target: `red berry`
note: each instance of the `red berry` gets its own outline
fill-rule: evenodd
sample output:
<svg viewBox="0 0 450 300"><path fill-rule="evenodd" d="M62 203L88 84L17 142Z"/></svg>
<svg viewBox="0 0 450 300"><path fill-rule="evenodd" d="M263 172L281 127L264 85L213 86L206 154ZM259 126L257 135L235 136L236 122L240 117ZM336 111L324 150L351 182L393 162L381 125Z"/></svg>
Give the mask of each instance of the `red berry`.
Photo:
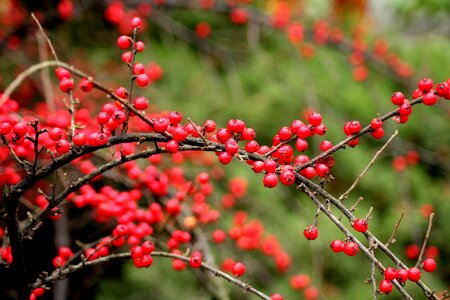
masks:
<svg viewBox="0 0 450 300"><path fill-rule="evenodd" d="M437 96L433 93L435 92L427 92L429 93L425 93L423 97L423 103L426 105L431 106L435 104L436 104L437 100Z"/></svg>
<svg viewBox="0 0 450 300"><path fill-rule="evenodd" d="M139 87L146 87L149 83L150 80L147 74L138 74L136 78L136 82Z"/></svg>
<svg viewBox="0 0 450 300"><path fill-rule="evenodd" d="M236 262L233 266L231 270L232 274L237 277L244 275L246 269L244 264L239 262Z"/></svg>
<svg viewBox="0 0 450 300"><path fill-rule="evenodd" d="M348 128L349 135L358 134L361 129L361 125L359 121L352 121L347 124Z"/></svg>
<svg viewBox="0 0 450 300"><path fill-rule="evenodd" d="M391 96L391 100L393 104L398 105L400 105L404 103L405 97L403 93L401 92L394 92Z"/></svg>
<svg viewBox="0 0 450 300"><path fill-rule="evenodd" d="M319 163L315 165L315 170L317 175L321 177L326 177L330 172L329 167L324 164L320 163Z"/></svg>
<svg viewBox="0 0 450 300"><path fill-rule="evenodd" d="M298 151L303 152L308 149L308 143L305 139L299 138L296 140L296 144L295 146Z"/></svg>
<svg viewBox="0 0 450 300"><path fill-rule="evenodd" d="M375 118L373 120L372 118L371 124L371 128L374 130L376 130L382 127L383 123L383 121L381 119Z"/></svg>
<svg viewBox="0 0 450 300"><path fill-rule="evenodd" d="M34 289L32 293L36 296L39 297L44 295L45 289L43 288L38 288Z"/></svg>
<svg viewBox="0 0 450 300"><path fill-rule="evenodd" d="M275 161L271 159L266 159L268 160L264 161L264 168L267 173L274 173L276 169L277 165L276 161Z"/></svg>
<svg viewBox="0 0 450 300"><path fill-rule="evenodd" d="M18 122L13 128L13 132L19 136L25 136L28 132L28 126L27 122Z"/></svg>
<svg viewBox="0 0 450 300"><path fill-rule="evenodd" d="M285 127L280 128L278 134L281 140L284 141L288 140L292 136L292 132L290 128L285 126Z"/></svg>
<svg viewBox="0 0 450 300"><path fill-rule="evenodd" d="M404 269L399 269L397 272L397 276L396 278L399 283L406 282L408 279L408 271Z"/></svg>
<svg viewBox="0 0 450 300"><path fill-rule="evenodd" d="M142 27L143 23L141 18L137 17L135 17L131 19L130 24L131 28L133 29Z"/></svg>
<svg viewBox="0 0 450 300"><path fill-rule="evenodd" d="M87 140L85 133L80 132L80 133L75 134L72 141L77 146L82 146L86 144Z"/></svg>
<svg viewBox="0 0 450 300"><path fill-rule="evenodd" d="M283 300L283 296L281 294L275 293L277 294L272 294L271 296L271 300Z"/></svg>
<svg viewBox="0 0 450 300"><path fill-rule="evenodd" d="M300 290L306 288L311 283L311 279L308 275L304 274L297 274L299 275L295 275L290 278L290 286L295 290Z"/></svg>
<svg viewBox="0 0 450 300"><path fill-rule="evenodd" d="M202 257L201 253L197 252L195 252L191 255L189 263L192 268L200 268L202 264Z"/></svg>
<svg viewBox="0 0 450 300"><path fill-rule="evenodd" d="M353 227L354 229L359 232L364 232L368 230L368 223L366 219L359 219L361 218L354 220Z"/></svg>
<svg viewBox="0 0 450 300"><path fill-rule="evenodd" d="M376 139L381 139L384 135L384 129L381 127L375 130L376 131L371 132L372 137Z"/></svg>
<svg viewBox="0 0 450 300"><path fill-rule="evenodd" d="M413 268L409 268L407 272L408 272L408 279L414 282L416 282L420 280L421 276L421 271L416 267L411 267Z"/></svg>
<svg viewBox="0 0 450 300"><path fill-rule="evenodd" d="M397 275L398 273L396 269L392 267L388 267L384 272L384 274L383 274L385 279L391 281L389 280L393 280L397 278Z"/></svg>
<svg viewBox="0 0 450 300"><path fill-rule="evenodd" d="M10 123L8 122L4 122L0 124L0 134L6 135L7 134L11 131L12 127Z"/></svg>
<svg viewBox="0 0 450 300"><path fill-rule="evenodd" d="M172 125L174 125L179 124L182 120L182 115L181 113L176 111L172 111L169 115L169 120Z"/></svg>
<svg viewBox="0 0 450 300"><path fill-rule="evenodd" d="M133 55L132 52L128 51L127 51L122 54L121 58L124 63L131 63Z"/></svg>
<svg viewBox="0 0 450 300"><path fill-rule="evenodd" d="M121 110L117 110L112 114L111 118L115 123L119 124L123 124L126 120L127 117L126 116L125 112Z"/></svg>
<svg viewBox="0 0 450 300"><path fill-rule="evenodd" d="M391 281L389 280L382 280L380 283L380 292L385 294L389 294L393 289L393 285Z"/></svg>
<svg viewBox="0 0 450 300"><path fill-rule="evenodd" d="M60 89L62 92L69 93L74 88L74 84L72 80L68 78L65 78L61 80L59 84Z"/></svg>
<svg viewBox="0 0 450 300"><path fill-rule="evenodd" d="M434 85L432 80L428 78L422 78L418 83L418 88L423 92L427 92L432 89L433 85Z"/></svg>
<svg viewBox="0 0 450 300"><path fill-rule="evenodd" d="M58 154L61 155L65 154L66 153L70 150L70 143L66 140L61 139L56 143L55 148Z"/></svg>
<svg viewBox="0 0 450 300"><path fill-rule="evenodd" d="M287 186L289 186L295 183L295 175L293 171L289 170L284 170L280 175L280 179L281 183Z"/></svg>
<svg viewBox="0 0 450 300"><path fill-rule="evenodd" d="M144 255L144 251L141 246L135 245L137 246L133 246L130 250L131 257L132 259L136 259L140 258Z"/></svg>
<svg viewBox="0 0 450 300"><path fill-rule="evenodd" d="M320 125L314 127L314 131L316 134L321 136L325 134L327 129L325 125L324 124L320 124Z"/></svg>
<svg viewBox="0 0 450 300"><path fill-rule="evenodd" d="M58 79L61 80L66 78L70 78L70 72L68 70L61 67L59 67L55 69L55 73Z"/></svg>
<svg viewBox="0 0 450 300"><path fill-rule="evenodd" d="M415 99L416 99L423 96L423 92L419 89L415 89L412 95L412 98Z"/></svg>
<svg viewBox="0 0 450 300"><path fill-rule="evenodd" d="M273 188L277 185L278 181L278 178L276 174L272 173L267 173L264 177L263 182L264 186L269 188Z"/></svg>
<svg viewBox="0 0 450 300"><path fill-rule="evenodd" d="M436 270L437 264L436 266L436 261L432 258L428 258L424 260L422 266L423 264L423 267L424 271L429 272L434 272Z"/></svg>
<svg viewBox="0 0 450 300"><path fill-rule="evenodd" d="M227 129L231 132L238 133L242 133L242 132L245 128L245 124L242 120L238 119L232 119L227 122Z"/></svg>
<svg viewBox="0 0 450 300"><path fill-rule="evenodd" d="M354 242L349 242L345 243L343 250L345 254L347 254L349 256L355 256L359 251L359 246Z"/></svg>
<svg viewBox="0 0 450 300"><path fill-rule="evenodd" d="M115 90L115 93L119 98L126 99L126 98L128 94L128 92L125 87L120 87ZM111 111L111 115L113 112L114 111Z"/></svg>
<svg viewBox="0 0 450 300"><path fill-rule="evenodd" d="M153 252L155 248L155 246L153 242L149 241L144 241L141 246L144 254L149 254Z"/></svg>
<svg viewBox="0 0 450 300"><path fill-rule="evenodd" d="M242 8L236 8L232 10L230 14L230 18L232 22L239 25L246 24L248 20L248 11Z"/></svg>
<svg viewBox="0 0 450 300"><path fill-rule="evenodd" d="M216 125L215 121L211 120L207 120L207 122L206 120L203 126L203 130L208 133L211 133L215 131L216 129Z"/></svg>
<svg viewBox="0 0 450 300"><path fill-rule="evenodd" d="M319 126L322 122L322 118L321 114L314 112L308 116L308 122L313 126Z"/></svg>
<svg viewBox="0 0 450 300"><path fill-rule="evenodd" d="M259 144L255 141L254 140L250 140L245 146L245 150L250 153L252 153L257 152L259 148Z"/></svg>
<svg viewBox="0 0 450 300"><path fill-rule="evenodd" d="M222 230L215 230L212 235L213 240L216 244L220 244L224 242L226 238L226 233Z"/></svg>
<svg viewBox="0 0 450 300"><path fill-rule="evenodd" d="M93 85L92 81L87 78L82 78L79 84L80 89L84 92L89 92L93 89Z"/></svg>
<svg viewBox="0 0 450 300"><path fill-rule="evenodd" d="M304 237L308 239L309 240L315 240L318 236L319 233L317 227L313 225L309 225L311 226L306 227L303 233Z"/></svg>
<svg viewBox="0 0 450 300"><path fill-rule="evenodd" d="M134 48L137 52L143 52L145 49L145 44L141 41L137 41L136 43L135 41Z"/></svg>
<svg viewBox="0 0 450 300"><path fill-rule="evenodd" d="M55 141L59 141L63 136L64 133L63 130L57 127L50 129L48 132L49 137L53 140Z"/></svg>
<svg viewBox="0 0 450 300"><path fill-rule="evenodd" d="M145 66L141 63L138 63L134 64L132 68L133 74L137 75L145 73Z"/></svg>
<svg viewBox="0 0 450 300"><path fill-rule="evenodd" d="M337 253L343 251L344 246L344 242L340 240L334 240L330 243L330 247L333 252Z"/></svg>
<svg viewBox="0 0 450 300"><path fill-rule="evenodd" d="M323 140L320 145L320 150L324 152L332 148L333 146L331 142L327 140Z"/></svg>
<svg viewBox="0 0 450 300"><path fill-rule="evenodd" d="M401 105L398 110L400 116L409 116L412 112L412 107L409 103L405 103Z"/></svg>
<svg viewBox="0 0 450 300"><path fill-rule="evenodd" d="M444 97L447 95L450 89L450 87L448 83L446 82L440 82L436 87L436 91L439 96Z"/></svg>
<svg viewBox="0 0 450 300"><path fill-rule="evenodd" d="M233 156L229 153L227 152L223 152L219 154L219 161L220 163L225 165L229 164L232 160Z"/></svg>
<svg viewBox="0 0 450 300"><path fill-rule="evenodd" d="M315 168L310 166L311 167L308 167L300 171L301 175L302 175L308 179L313 179L316 174Z"/></svg>
<svg viewBox="0 0 450 300"><path fill-rule="evenodd" d="M121 35L123 36L119 36L119 38L117 40L117 44L120 49L126 49L130 47L132 42L130 37L125 35Z"/></svg>
<svg viewBox="0 0 450 300"><path fill-rule="evenodd" d="M239 150L239 146L236 140L235 140L231 138L226 141L225 146L226 151L232 155L236 154Z"/></svg>
<svg viewBox="0 0 450 300"><path fill-rule="evenodd" d="M167 142L165 148L168 153L173 153L171 154L178 152L179 148L179 146L178 142L174 140L171 140Z"/></svg>
<svg viewBox="0 0 450 300"><path fill-rule="evenodd" d="M148 99L142 96L141 96L137 98L136 98L134 103L134 107L138 110L144 110L148 108L149 102L148 104Z"/></svg>
<svg viewBox="0 0 450 300"><path fill-rule="evenodd" d="M406 246L405 252L406 256L410 259L416 259L419 255L420 251L420 247L417 245L413 244Z"/></svg>

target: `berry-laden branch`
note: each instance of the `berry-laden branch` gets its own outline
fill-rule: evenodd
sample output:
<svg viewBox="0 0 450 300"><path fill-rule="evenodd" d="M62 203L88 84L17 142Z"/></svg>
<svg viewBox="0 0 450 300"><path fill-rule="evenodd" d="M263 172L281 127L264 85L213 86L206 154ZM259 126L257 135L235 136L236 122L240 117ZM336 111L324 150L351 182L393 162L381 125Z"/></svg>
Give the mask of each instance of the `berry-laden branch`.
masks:
<svg viewBox="0 0 450 300"><path fill-rule="evenodd" d="M34 283L32 284L32 288L38 288L44 286L57 280L60 280L67 277L71 274L80 270L86 267L93 266L115 260L131 258L131 253L128 252L124 253L118 253L88 261L83 261L77 264L67 266L61 270L56 270L49 276L45 278L39 279ZM201 261L199 268L206 271L210 272L216 276L220 277L233 284L253 294L262 299L271 300L271 298L260 291L232 276L222 271L211 265ZM186 256L172 253L157 251L151 252L151 257L158 257L176 259L189 263L191 258Z"/></svg>

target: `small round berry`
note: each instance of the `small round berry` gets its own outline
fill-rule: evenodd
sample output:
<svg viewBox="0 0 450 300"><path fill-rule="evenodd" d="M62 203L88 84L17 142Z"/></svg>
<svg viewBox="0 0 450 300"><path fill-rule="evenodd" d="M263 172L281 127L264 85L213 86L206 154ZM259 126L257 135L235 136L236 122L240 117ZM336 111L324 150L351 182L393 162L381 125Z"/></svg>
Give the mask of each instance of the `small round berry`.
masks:
<svg viewBox="0 0 450 300"><path fill-rule="evenodd" d="M144 251L141 246L135 245L130 250L131 258L133 259L137 259L141 258L144 254Z"/></svg>
<svg viewBox="0 0 450 300"><path fill-rule="evenodd" d="M340 240L334 240L330 243L330 247L332 251L336 253L344 251L343 250L344 246L344 242Z"/></svg>
<svg viewBox="0 0 450 300"><path fill-rule="evenodd" d="M137 75L142 74L146 73L145 72L145 66L141 63L138 63L134 64L132 68L133 74Z"/></svg>
<svg viewBox="0 0 450 300"><path fill-rule="evenodd" d="M144 42L140 41L137 41L134 45L134 49L138 52L143 52L145 50L145 46Z"/></svg>
<svg viewBox="0 0 450 300"><path fill-rule="evenodd" d="M416 99L423 96L423 92L419 89L415 89L413 93L412 94L412 98L415 99Z"/></svg>
<svg viewBox="0 0 450 300"><path fill-rule="evenodd" d="M385 279L391 281L389 280L393 280L397 278L398 271L394 268L393 267L389 267L388 269L387 267L383 274Z"/></svg>
<svg viewBox="0 0 450 300"><path fill-rule="evenodd" d="M134 107L138 110L143 110L147 109L149 104L148 99L142 96L136 98L134 103Z"/></svg>
<svg viewBox="0 0 450 300"><path fill-rule="evenodd" d="M333 146L331 142L327 140L323 140L320 145L320 151L323 151L324 152L332 148Z"/></svg>
<svg viewBox="0 0 450 300"><path fill-rule="evenodd" d="M305 139L299 138L296 140L296 144L295 146L298 151L303 152L308 149L308 143Z"/></svg>
<svg viewBox="0 0 450 300"><path fill-rule="evenodd" d="M405 249L405 255L410 259L416 259L419 255L420 251L420 247L418 245L414 244L409 244Z"/></svg>
<svg viewBox="0 0 450 300"><path fill-rule="evenodd" d="M250 140L245 146L245 150L250 153L252 153L257 152L259 148L259 144L255 141L254 140Z"/></svg>
<svg viewBox="0 0 450 300"><path fill-rule="evenodd" d="M70 78L70 72L68 70L61 67L59 67L55 69L55 73L58 79L61 80L68 78Z"/></svg>
<svg viewBox="0 0 450 300"><path fill-rule="evenodd" d="M117 124L123 124L126 120L127 117L124 111L120 110L117 110L112 114L111 119Z"/></svg>
<svg viewBox="0 0 450 300"><path fill-rule="evenodd" d="M376 130L382 127L383 123L383 121L381 119L377 118L373 118L371 122L371 128L374 130Z"/></svg>
<svg viewBox="0 0 450 300"><path fill-rule="evenodd" d="M408 279L408 271L404 269L400 269L397 271L397 275L396 280L400 283L406 282Z"/></svg>
<svg viewBox="0 0 450 300"><path fill-rule="evenodd" d="M380 292L387 295L388 294L393 291L393 285L391 281L389 280L382 280L380 283Z"/></svg>
<svg viewBox="0 0 450 300"><path fill-rule="evenodd" d="M155 248L155 246L153 242L149 241L144 241L141 246L144 254L149 254L153 252Z"/></svg>
<svg viewBox="0 0 450 300"><path fill-rule="evenodd" d="M421 276L421 272L417 267L413 267L408 269L408 279L414 282L416 282L420 280Z"/></svg>
<svg viewBox="0 0 450 300"><path fill-rule="evenodd" d="M194 252L191 256L189 262L189 263L192 268L200 268L202 264L202 257L201 253L197 252Z"/></svg>
<svg viewBox="0 0 450 300"><path fill-rule="evenodd" d="M130 47L132 42L130 37L125 35L121 35L117 40L117 44L120 49L126 49Z"/></svg>
<svg viewBox="0 0 450 300"><path fill-rule="evenodd" d="M8 122L4 122L0 124L0 134L6 135L7 134L12 130L12 127L10 123Z"/></svg>
<svg viewBox="0 0 450 300"><path fill-rule="evenodd" d="M171 154L178 152L179 148L179 146L178 142L174 140L171 140L167 142L165 148L168 153L173 153Z"/></svg>
<svg viewBox="0 0 450 300"><path fill-rule="evenodd" d="M237 277L244 275L246 269L244 264L240 262L236 262L233 266L231 270L232 274Z"/></svg>
<svg viewBox="0 0 450 300"><path fill-rule="evenodd" d="M13 126L13 132L19 136L25 136L28 132L28 126L27 122L20 122Z"/></svg>
<svg viewBox="0 0 450 300"><path fill-rule="evenodd" d="M433 272L435 271L437 266L436 261L432 258L428 258L424 260L422 266L423 264L423 267L424 271L429 272Z"/></svg>
<svg viewBox="0 0 450 300"><path fill-rule="evenodd" d="M442 97L445 97L448 93L450 90L450 85L446 82L442 82L438 84L437 83L436 90L437 94Z"/></svg>
<svg viewBox="0 0 450 300"><path fill-rule="evenodd" d="M93 85L92 81L87 78L82 78L79 84L80 89L84 92L89 92L93 89Z"/></svg>
<svg viewBox="0 0 450 300"><path fill-rule="evenodd" d="M412 112L412 106L408 103L404 103L398 108L398 112L400 116L409 116Z"/></svg>
<svg viewBox="0 0 450 300"><path fill-rule="evenodd" d="M317 175L321 177L326 177L330 172L329 167L324 164L320 163L319 163L315 165L315 170Z"/></svg>
<svg viewBox="0 0 450 300"><path fill-rule="evenodd" d="M236 140L235 140L231 138L226 141L225 146L226 151L232 155L236 154L239 150L239 146Z"/></svg>
<svg viewBox="0 0 450 300"><path fill-rule="evenodd" d="M141 18L137 17L135 17L131 19L130 24L131 28L134 29L141 28L143 26L143 22Z"/></svg>
<svg viewBox="0 0 450 300"><path fill-rule="evenodd" d="M128 94L128 92L126 88L124 87L120 87L115 90L115 93L119 98L126 99L126 98ZM112 111L111 112L111 116L112 114L114 110Z"/></svg>
<svg viewBox="0 0 450 300"><path fill-rule="evenodd" d="M289 170L284 170L280 175L280 179L281 183L287 186L289 186L295 183L295 175L293 171Z"/></svg>
<svg viewBox="0 0 450 300"><path fill-rule="evenodd" d="M422 78L418 83L418 87L421 91L425 93L432 89L433 85L434 85L432 80L429 78Z"/></svg>
<svg viewBox="0 0 450 300"><path fill-rule="evenodd" d="M73 141L74 145L79 146L79 147L85 145L87 141L87 137L86 137L85 133L81 132L76 134L75 134L72 141Z"/></svg>
<svg viewBox="0 0 450 300"><path fill-rule="evenodd" d="M364 232L368 230L368 223L366 219L362 219L358 218L353 223L353 227L356 231L360 232Z"/></svg>
<svg viewBox="0 0 450 300"><path fill-rule="evenodd" d="M229 164L232 160L233 156L229 153L227 152L223 152L219 154L219 162L224 165L225 165Z"/></svg>
<svg viewBox="0 0 450 300"><path fill-rule="evenodd" d="M172 125L174 125L179 124L182 120L182 115L181 113L176 111L172 111L169 115L169 120Z"/></svg>
<svg viewBox="0 0 450 300"><path fill-rule="evenodd" d="M384 135L384 129L381 127L375 130L376 131L371 132L372 137L376 139L381 139Z"/></svg>
<svg viewBox="0 0 450 300"><path fill-rule="evenodd" d="M40 297L44 295L45 289L40 287L41 288L38 288L34 289L32 293L37 297Z"/></svg>
<svg viewBox="0 0 450 300"><path fill-rule="evenodd" d="M216 129L216 125L215 121L211 120L206 120L204 124L203 125L203 130L208 133L211 133L215 131Z"/></svg>
<svg viewBox="0 0 450 300"><path fill-rule="evenodd" d="M139 87L145 87L149 84L150 80L147 74L138 74L136 78L136 82Z"/></svg>
<svg viewBox="0 0 450 300"><path fill-rule="evenodd" d="M57 127L50 129L48 132L49 137L54 141L58 141L62 138L64 133L63 130Z"/></svg>
<svg viewBox="0 0 450 300"><path fill-rule="evenodd" d="M277 294L272 294L271 296L271 300L283 300L283 296L281 294L275 293Z"/></svg>
<svg viewBox="0 0 450 300"><path fill-rule="evenodd" d="M310 166L311 167L308 167L300 171L301 175L302 175L308 179L313 179L316 174L315 168Z"/></svg>
<svg viewBox="0 0 450 300"><path fill-rule="evenodd" d="M268 173L264 176L263 181L263 183L265 187L269 188L273 188L277 185L278 181L278 178L276 174L272 173Z"/></svg>
<svg viewBox="0 0 450 300"><path fill-rule="evenodd" d="M72 80L69 78L65 78L61 80L59 84L60 90L65 93L69 93L74 88L74 84Z"/></svg>
<svg viewBox="0 0 450 300"><path fill-rule="evenodd" d="M131 63L133 55L132 52L128 51L127 51L122 54L121 58L124 63L129 63L127 64Z"/></svg>
<svg viewBox="0 0 450 300"><path fill-rule="evenodd" d="M423 97L423 103L428 106L432 106L432 105L436 104L437 100L437 96L433 93L435 92L427 92L429 93L425 93Z"/></svg>
<svg viewBox="0 0 450 300"><path fill-rule="evenodd" d="M285 126L281 128L280 129L278 133L278 134L281 140L284 141L288 140L292 136L292 132L290 128Z"/></svg>
<svg viewBox="0 0 450 300"><path fill-rule="evenodd" d="M70 150L70 144L67 140L61 139L56 143L55 148L58 154L61 155L65 154L66 153Z"/></svg>
<svg viewBox="0 0 450 300"><path fill-rule="evenodd" d="M212 235L212 237L213 241L217 244L219 244L223 243L226 239L226 233L222 230L215 230Z"/></svg>
<svg viewBox="0 0 450 300"><path fill-rule="evenodd" d="M318 236L319 233L317 227L313 225L311 225L306 227L303 233L304 237L308 239L309 240L315 240Z"/></svg>
<svg viewBox="0 0 450 300"><path fill-rule="evenodd" d="M320 124L320 125L314 127L314 133L315 133L320 136L322 136L326 133L327 129L327 128L324 124Z"/></svg>
<svg viewBox="0 0 450 300"><path fill-rule="evenodd" d="M348 123L348 131L350 135L357 134L361 129L361 125L359 121L352 121Z"/></svg>
<svg viewBox="0 0 450 300"><path fill-rule="evenodd" d="M355 256L359 251L359 245L354 242L347 242L344 246L343 250L345 254L347 254L349 256Z"/></svg>
<svg viewBox="0 0 450 300"><path fill-rule="evenodd" d="M264 168L266 172L271 173L275 172L277 165L276 161L275 161L271 159L266 159L268 160L264 161Z"/></svg>
<svg viewBox="0 0 450 300"><path fill-rule="evenodd" d="M398 105L400 105L404 103L405 97L403 93L401 92L394 92L391 96L391 100L393 104Z"/></svg>
<svg viewBox="0 0 450 300"><path fill-rule="evenodd" d="M308 116L308 122L313 126L319 126L322 122L322 118L321 114L314 112Z"/></svg>

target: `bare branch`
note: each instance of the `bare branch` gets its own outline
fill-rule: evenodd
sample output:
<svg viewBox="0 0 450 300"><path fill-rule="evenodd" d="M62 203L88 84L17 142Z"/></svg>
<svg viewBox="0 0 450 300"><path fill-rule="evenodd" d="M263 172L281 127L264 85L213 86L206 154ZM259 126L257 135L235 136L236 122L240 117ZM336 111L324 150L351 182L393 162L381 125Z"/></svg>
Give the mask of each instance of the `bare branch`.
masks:
<svg viewBox="0 0 450 300"><path fill-rule="evenodd" d="M425 237L423 242L419 256L417 261L415 267L417 267L421 264L422 260L427 244L430 234L432 228L432 224L434 215L434 213L431 213L429 217L429 222Z"/></svg>

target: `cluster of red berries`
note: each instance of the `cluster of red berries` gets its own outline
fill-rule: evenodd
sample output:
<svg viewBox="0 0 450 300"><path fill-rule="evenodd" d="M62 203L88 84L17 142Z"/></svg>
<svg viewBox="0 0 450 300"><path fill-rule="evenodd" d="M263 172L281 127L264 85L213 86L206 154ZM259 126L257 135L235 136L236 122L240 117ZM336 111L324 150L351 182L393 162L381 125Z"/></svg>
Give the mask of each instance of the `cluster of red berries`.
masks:
<svg viewBox="0 0 450 300"><path fill-rule="evenodd" d="M60 247L58 250L58 255L54 257L52 263L55 268L59 268L65 265L68 261L73 255L73 254L72 250L68 247Z"/></svg>
<svg viewBox="0 0 450 300"><path fill-rule="evenodd" d="M153 257L152 259L151 253L154 251L155 247L154 243L150 241L144 241L140 246L138 245L133 246L130 250L130 254L135 266L138 268L147 268L151 266L153 262Z"/></svg>
<svg viewBox="0 0 450 300"><path fill-rule="evenodd" d="M334 240L330 243L330 247L332 251L336 253L343 252L347 255L350 256L354 256L359 252L359 248L358 244L352 241L348 241L346 242L339 240Z"/></svg>

